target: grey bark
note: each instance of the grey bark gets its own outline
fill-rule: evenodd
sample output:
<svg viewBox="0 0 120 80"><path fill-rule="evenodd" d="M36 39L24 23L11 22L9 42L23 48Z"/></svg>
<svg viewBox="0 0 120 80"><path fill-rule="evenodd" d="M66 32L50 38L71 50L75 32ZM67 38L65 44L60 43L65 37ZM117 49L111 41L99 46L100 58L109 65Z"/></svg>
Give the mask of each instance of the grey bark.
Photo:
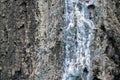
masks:
<svg viewBox="0 0 120 80"><path fill-rule="evenodd" d="M62 40L62 28L64 25L64 0L0 0L0 80L61 80L62 72L63 72L64 50L64 44ZM99 3L97 7L98 13L98 21L96 26L96 30L95 43L97 44L97 48L101 49L102 53L99 57L95 56L93 59L93 80L119 80L120 71L119 66L120 68L120 14L119 16L120 10L120 1L118 0L99 0Z"/></svg>

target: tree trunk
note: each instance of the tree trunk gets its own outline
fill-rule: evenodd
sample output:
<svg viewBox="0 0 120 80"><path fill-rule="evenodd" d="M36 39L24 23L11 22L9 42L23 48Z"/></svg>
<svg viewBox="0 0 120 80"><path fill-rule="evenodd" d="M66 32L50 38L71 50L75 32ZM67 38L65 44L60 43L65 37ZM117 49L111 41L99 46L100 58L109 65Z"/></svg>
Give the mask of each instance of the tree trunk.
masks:
<svg viewBox="0 0 120 80"><path fill-rule="evenodd" d="M61 80L62 78L64 68L63 64L64 62L65 52L65 48L64 50L65 45L63 39L63 27L65 27L65 0L0 0L0 80ZM120 10L120 1L118 0L98 0L98 4L95 7L97 15L95 16L94 10L90 10L93 17L91 18L96 17L97 22L96 23L96 29L94 42L96 46L93 59L92 60L92 64L93 80L120 80L120 47L120 14L119 16ZM95 55L99 52L96 51L100 49L100 56Z"/></svg>

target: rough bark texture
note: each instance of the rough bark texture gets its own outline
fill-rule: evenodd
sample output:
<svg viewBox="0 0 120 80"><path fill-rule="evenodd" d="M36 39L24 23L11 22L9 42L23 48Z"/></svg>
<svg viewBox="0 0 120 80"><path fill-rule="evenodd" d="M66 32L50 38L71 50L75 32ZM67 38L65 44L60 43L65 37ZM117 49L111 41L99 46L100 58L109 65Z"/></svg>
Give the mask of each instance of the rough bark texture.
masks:
<svg viewBox="0 0 120 80"><path fill-rule="evenodd" d="M36 47L35 36L36 26L37 28L35 17L34 17L36 13L37 8L34 0L0 0L0 80L33 80L33 79L35 75L34 71L35 65L34 61L37 62L37 57L39 57L35 55L38 55L34 52L36 52L35 45Z"/></svg>
<svg viewBox="0 0 120 80"><path fill-rule="evenodd" d="M39 25L37 29L38 29L37 36L38 36L38 40L40 41L39 45L40 51L40 80L60 80L61 78L62 69L60 68L62 68L62 64L63 60L62 59L64 58L62 42L61 40L62 34L61 35L62 31L62 22L63 18L62 20L64 9L64 0L39 0L37 1L40 12L40 16L39 17L35 17L39 19L38 23L40 21Z"/></svg>
<svg viewBox="0 0 120 80"><path fill-rule="evenodd" d="M95 41L97 45L97 48L100 49L101 49L101 53L103 53L99 56L96 56L93 60L93 79L96 80L120 80L120 68L119 70L120 64L120 17L119 13L120 5L119 7L120 1L118 0L108 0L110 1L106 0L99 0L98 13L99 18L96 28L97 28L96 31L96 36Z"/></svg>
<svg viewBox="0 0 120 80"><path fill-rule="evenodd" d="M64 4L64 0L0 0L0 80L61 80L62 72L63 68L64 54L64 45L62 41L62 28L64 25ZM120 1L118 0L99 0L99 4L96 7L98 11L97 17L98 17L96 28L96 34L95 39L96 47L100 49L101 51L100 57L96 55L93 59L93 80L120 80L120 47ZM96 52L97 54L97 49Z"/></svg>

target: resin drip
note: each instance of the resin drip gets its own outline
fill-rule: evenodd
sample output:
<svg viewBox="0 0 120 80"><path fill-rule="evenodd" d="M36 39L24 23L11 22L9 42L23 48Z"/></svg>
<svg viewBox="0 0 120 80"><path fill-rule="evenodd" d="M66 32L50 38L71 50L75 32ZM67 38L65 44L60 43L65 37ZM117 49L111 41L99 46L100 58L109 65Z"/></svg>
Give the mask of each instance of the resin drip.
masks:
<svg viewBox="0 0 120 80"><path fill-rule="evenodd" d="M91 12L90 11L89 7L91 4L94 9L94 6L95 0L86 1L84 0L65 0L66 11L65 20L66 26L64 30L65 30L63 34L64 41L65 45L65 57L64 68L64 72L62 78L62 80L92 80L92 76L91 67L92 67L91 54L92 54L90 49L91 45L92 40L93 42L94 36L94 29L95 27L93 21L90 19L93 17Z"/></svg>

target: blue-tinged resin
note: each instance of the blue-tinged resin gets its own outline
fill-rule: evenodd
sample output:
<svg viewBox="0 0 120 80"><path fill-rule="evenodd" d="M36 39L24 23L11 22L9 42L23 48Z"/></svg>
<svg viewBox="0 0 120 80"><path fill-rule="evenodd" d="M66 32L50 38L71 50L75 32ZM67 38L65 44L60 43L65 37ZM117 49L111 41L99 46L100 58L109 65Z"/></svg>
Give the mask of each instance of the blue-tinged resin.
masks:
<svg viewBox="0 0 120 80"><path fill-rule="evenodd" d="M92 40L93 42L94 36L94 27L95 29L94 23L91 19L90 21L90 13L87 7L95 1L91 0L90 1L89 3L85 2L85 0L65 0L65 2L66 16L65 14L66 25L65 29L63 33L65 46L65 54L64 68L64 72L62 78L62 80L81 80L79 79L86 80L92 80L92 79L91 75L92 77L91 66L92 68L91 53L90 47Z"/></svg>

